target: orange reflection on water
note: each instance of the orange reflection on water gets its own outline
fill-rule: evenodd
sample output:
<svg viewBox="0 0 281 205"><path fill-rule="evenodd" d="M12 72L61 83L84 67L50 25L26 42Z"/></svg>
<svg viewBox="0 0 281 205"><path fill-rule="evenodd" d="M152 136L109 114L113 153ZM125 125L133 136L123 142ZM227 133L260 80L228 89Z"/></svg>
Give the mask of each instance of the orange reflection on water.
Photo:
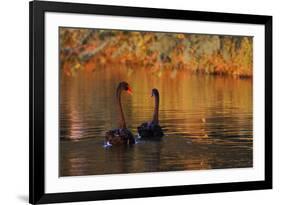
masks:
<svg viewBox="0 0 281 205"><path fill-rule="evenodd" d="M76 141L61 141L61 175L65 176L72 175L83 175L141 172L166 171L246 167L252 167L252 80L200 75L194 75L184 72L163 72L160 76L142 67L136 68L109 65L98 69L91 73L80 72L76 77L71 77L61 74L60 99L60 136L65 139L76 139ZM103 148L104 133L108 130L116 127L118 120L115 95L116 87L120 81L126 81L130 84L134 91L133 95L122 94L122 102L128 127L136 135L136 129L140 124L151 119L153 110L154 100L151 96L151 88L158 88L160 95L160 108L159 113L160 123L165 133L163 140L159 142L142 142L130 148L113 148L108 150ZM83 162L79 162L81 158L83 155Z"/></svg>

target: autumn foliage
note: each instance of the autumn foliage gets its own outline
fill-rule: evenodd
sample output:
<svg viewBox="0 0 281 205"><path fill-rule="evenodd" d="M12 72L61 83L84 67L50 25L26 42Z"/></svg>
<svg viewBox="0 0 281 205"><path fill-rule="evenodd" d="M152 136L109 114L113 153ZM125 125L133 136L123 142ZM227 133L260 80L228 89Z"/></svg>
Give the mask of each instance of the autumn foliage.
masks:
<svg viewBox="0 0 281 205"><path fill-rule="evenodd" d="M177 75L178 70L193 73L224 75L229 75L237 77L251 77L253 66L253 37L195 34L183 34L155 32L145 32L110 30L90 29L60 28L59 32L60 38L60 66L64 73L69 76L74 76L78 71L92 72L99 68L113 67L109 65L123 65L132 69L142 67L156 74L160 77L164 71L168 71L173 75Z"/></svg>

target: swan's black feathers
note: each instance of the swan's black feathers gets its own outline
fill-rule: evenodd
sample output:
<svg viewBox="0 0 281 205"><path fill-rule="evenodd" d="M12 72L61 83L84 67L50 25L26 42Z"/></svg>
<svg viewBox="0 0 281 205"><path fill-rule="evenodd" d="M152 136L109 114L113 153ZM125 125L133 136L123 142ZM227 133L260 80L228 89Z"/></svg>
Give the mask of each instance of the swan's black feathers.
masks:
<svg viewBox="0 0 281 205"><path fill-rule="evenodd" d="M131 144L135 144L135 139L132 133L126 128L119 128L111 130L110 130L106 132L106 136L105 137L106 143L108 143L112 145L117 145L124 144L122 145Z"/></svg>
<svg viewBox="0 0 281 205"><path fill-rule="evenodd" d="M158 139L163 137L164 135L162 129L158 123L150 122L146 122L142 124L137 128L138 132L139 135L141 139Z"/></svg>

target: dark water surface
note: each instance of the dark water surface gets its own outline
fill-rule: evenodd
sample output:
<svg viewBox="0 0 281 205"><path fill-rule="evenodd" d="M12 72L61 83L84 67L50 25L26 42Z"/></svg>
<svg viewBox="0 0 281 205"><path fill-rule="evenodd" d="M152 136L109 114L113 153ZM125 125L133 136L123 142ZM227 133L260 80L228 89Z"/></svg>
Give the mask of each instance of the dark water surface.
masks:
<svg viewBox="0 0 281 205"><path fill-rule="evenodd" d="M252 131L252 79L238 79L227 77L192 75L178 72L166 73L154 75L141 68L137 69L123 68L101 68L92 73L83 72L74 77L69 77L61 74L60 85L60 176L69 176L126 173L162 171L191 170L229 168L252 167L253 142ZM115 96L116 87L120 81L125 81L130 84L134 92L132 96L122 93L122 103L128 128L136 135L136 128L143 122L150 120L152 116L154 102L151 96L151 89L157 87L160 93L160 123L164 131L165 135L161 141L140 141L136 145L125 147L113 147L107 148L103 147L105 131L117 127L117 116Z"/></svg>

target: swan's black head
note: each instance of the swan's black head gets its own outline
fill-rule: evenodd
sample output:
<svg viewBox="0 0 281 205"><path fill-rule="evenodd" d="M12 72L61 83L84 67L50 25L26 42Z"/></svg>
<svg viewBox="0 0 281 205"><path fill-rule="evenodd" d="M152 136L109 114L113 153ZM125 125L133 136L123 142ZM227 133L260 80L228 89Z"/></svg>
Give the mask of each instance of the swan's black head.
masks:
<svg viewBox="0 0 281 205"><path fill-rule="evenodd" d="M153 88L152 91L152 96L151 94L152 98L154 96L159 96L159 93L157 89L155 88Z"/></svg>
<svg viewBox="0 0 281 205"><path fill-rule="evenodd" d="M127 82L123 81L124 82L120 82L118 88L119 89L126 91L130 94L132 94L132 89Z"/></svg>

